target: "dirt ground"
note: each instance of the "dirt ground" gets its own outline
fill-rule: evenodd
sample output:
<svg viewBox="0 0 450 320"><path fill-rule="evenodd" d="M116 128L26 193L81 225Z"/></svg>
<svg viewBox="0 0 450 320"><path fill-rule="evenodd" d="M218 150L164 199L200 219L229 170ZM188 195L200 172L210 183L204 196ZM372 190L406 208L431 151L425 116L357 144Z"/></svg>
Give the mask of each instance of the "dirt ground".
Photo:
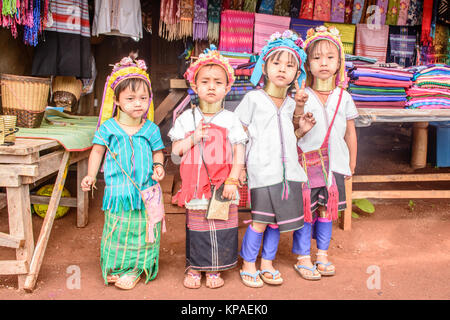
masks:
<svg viewBox="0 0 450 320"><path fill-rule="evenodd" d="M214 291L203 286L197 290L184 289L182 282L185 258L184 214L169 214L166 218L168 232L161 237L160 268L157 278L145 285L142 280L132 291L123 291L114 287L104 285L101 275L99 262L100 242L103 224L103 214L100 208L103 189L101 184L90 204L88 225L84 228L76 228L76 210L72 208L66 216L55 221L34 293L27 293L17 290L17 276L0 276L0 299L35 300L124 299L173 300L298 300L325 299L363 300L406 299L450 299L450 287L447 282L450 277L450 199L423 200L419 199L373 200L376 210L373 214L361 214L359 218L352 220L352 231L344 231L335 224L329 254L337 270L337 275L314 282L302 280L293 268L295 257L291 252L292 244L292 233L282 234L275 264L284 276L285 283L278 287L266 285L260 289L247 288L240 281L238 268L223 273L225 286ZM409 166L410 127L396 125L374 126L360 129L357 173L362 174L414 172ZM450 182L432 184L416 183L402 186L419 188L450 189ZM240 215L239 240L244 236L246 226L242 221L249 219L251 213L243 211ZM3 208L0 212L0 232L8 232L7 211ZM0 260L15 259L14 249L0 248ZM42 221L37 215L32 215L34 234L37 239ZM431 165L415 172L450 172L449 168L437 169ZM81 277L79 288L73 288L73 270L79 270ZM363 187L371 189L387 187L379 183ZM392 190L399 187L388 185Z"/></svg>

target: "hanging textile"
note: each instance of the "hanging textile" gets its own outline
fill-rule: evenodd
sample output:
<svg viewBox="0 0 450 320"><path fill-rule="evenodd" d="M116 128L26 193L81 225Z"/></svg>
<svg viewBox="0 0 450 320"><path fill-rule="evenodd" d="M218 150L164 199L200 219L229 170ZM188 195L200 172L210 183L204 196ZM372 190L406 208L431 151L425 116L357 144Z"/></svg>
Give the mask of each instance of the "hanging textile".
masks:
<svg viewBox="0 0 450 320"><path fill-rule="evenodd" d="M258 10L258 13L271 14L273 14L275 4L275 0L262 0Z"/></svg>
<svg viewBox="0 0 450 320"><path fill-rule="evenodd" d="M389 26L385 25L378 25L377 27L371 26L370 27L366 24L358 24L356 28L355 55L378 59L377 62L386 62L386 50L388 42Z"/></svg>
<svg viewBox="0 0 450 320"><path fill-rule="evenodd" d="M438 12L437 19L439 23L446 24L450 24L450 9L449 0L439 0L438 7Z"/></svg>
<svg viewBox="0 0 450 320"><path fill-rule="evenodd" d="M256 12L256 6L258 1L256 0L245 0L243 7L243 11L252 12Z"/></svg>
<svg viewBox="0 0 450 320"><path fill-rule="evenodd" d="M399 4L400 0L389 0L388 10L387 13L386 18L386 22L384 22L388 25L397 25L397 21L399 12Z"/></svg>
<svg viewBox="0 0 450 320"><path fill-rule="evenodd" d="M274 9L274 13L272 14L279 16L289 16L290 4L290 0L276 0L275 3Z"/></svg>
<svg viewBox="0 0 450 320"><path fill-rule="evenodd" d="M300 35L303 40L306 40L307 35L307 31L311 28L316 28L314 27L320 26L324 24L324 21L309 20L305 19L300 19L292 18L291 21L289 29L293 30L299 35Z"/></svg>
<svg viewBox="0 0 450 320"><path fill-rule="evenodd" d="M52 0L49 4L49 9L52 13L53 24L49 27L45 28L44 33L45 41L39 42L34 51L32 66L32 76L72 76L80 78L90 78L92 73L91 62L90 24L89 21L88 0ZM79 19L74 19L74 13L79 13Z"/></svg>
<svg viewBox="0 0 450 320"><path fill-rule="evenodd" d="M421 42L425 45L429 45L432 43L432 39L430 34L431 32L431 25L433 6L433 0L424 0L423 7L422 29L421 36Z"/></svg>
<svg viewBox="0 0 450 320"><path fill-rule="evenodd" d="M407 24L408 11L409 7L410 0L400 0L399 8L399 12L398 16L397 25L399 25L403 26Z"/></svg>
<svg viewBox="0 0 450 320"><path fill-rule="evenodd" d="M271 35L276 32L282 33L289 28L291 18L278 16L274 20L274 16L265 14L255 13L254 34L254 42L253 53L259 53L262 48L267 44L267 40L269 40Z"/></svg>
<svg viewBox="0 0 450 320"><path fill-rule="evenodd" d="M193 40L208 40L208 29L207 6L207 0L195 0L194 14L193 27Z"/></svg>
<svg viewBox="0 0 450 320"><path fill-rule="evenodd" d="M415 64L415 59L416 41L418 30L418 28L414 26L389 26L389 38L387 50L387 55L386 62L392 62L404 67L408 67Z"/></svg>
<svg viewBox="0 0 450 320"><path fill-rule="evenodd" d="M386 21L387 11L388 13L389 0L378 0L377 3L377 5L379 9L380 15L380 19L379 23L382 24L387 24Z"/></svg>
<svg viewBox="0 0 450 320"><path fill-rule="evenodd" d="M175 40L177 36L177 25L179 21L178 1L174 0L162 0L160 7L160 14L159 31L158 35L162 38L171 41Z"/></svg>
<svg viewBox="0 0 450 320"><path fill-rule="evenodd" d="M348 24L334 23L326 22L323 24L327 27L331 26L335 26L338 29L341 36L341 41L343 45L345 54L349 54L353 55L354 49L356 26L352 24Z"/></svg>
<svg viewBox="0 0 450 320"><path fill-rule="evenodd" d="M329 0L315 0L314 7L313 20L330 21L331 8Z"/></svg>
<svg viewBox="0 0 450 320"><path fill-rule="evenodd" d="M408 11L408 15L406 24L409 26L413 26L420 25L422 22L422 15L423 1L421 0L410 0Z"/></svg>
<svg viewBox="0 0 450 320"><path fill-rule="evenodd" d="M255 13L250 12L231 10L224 10L221 15L220 42L219 51L242 52L252 53L253 41L253 29L255 21Z"/></svg>
<svg viewBox="0 0 450 320"><path fill-rule="evenodd" d="M298 18L300 13L301 4L301 0L291 0L290 7L290 17L294 18Z"/></svg>
<svg viewBox="0 0 450 320"><path fill-rule="evenodd" d="M364 8L364 4L365 0L354 0L353 8L352 13L352 24L356 24L360 23L361 18L362 14L362 9Z"/></svg>
<svg viewBox="0 0 450 320"><path fill-rule="evenodd" d="M220 15L222 4L222 0L208 0L208 8L207 12L208 18L208 38L210 42L218 42L220 33L219 31L220 29Z"/></svg>
<svg viewBox="0 0 450 320"><path fill-rule="evenodd" d="M345 0L332 0L331 5L331 16L330 21L333 22L339 22L343 23L344 22L345 12Z"/></svg>
<svg viewBox="0 0 450 320"><path fill-rule="evenodd" d="M353 8L354 0L346 0L345 3L344 24L345 23L352 23L352 12Z"/></svg>
<svg viewBox="0 0 450 320"><path fill-rule="evenodd" d="M177 38L181 39L189 37L193 35L193 29L194 7L194 0L181 0L179 5L180 15L180 20Z"/></svg>
<svg viewBox="0 0 450 320"><path fill-rule="evenodd" d="M375 11L372 10L372 12L370 9L377 5L377 0L367 0L364 2L364 6L362 10L362 14L360 22L362 24L368 23L368 18L375 14Z"/></svg>
<svg viewBox="0 0 450 320"><path fill-rule="evenodd" d="M301 8L299 18L302 19L313 19L314 5L314 0L302 0L301 3Z"/></svg>

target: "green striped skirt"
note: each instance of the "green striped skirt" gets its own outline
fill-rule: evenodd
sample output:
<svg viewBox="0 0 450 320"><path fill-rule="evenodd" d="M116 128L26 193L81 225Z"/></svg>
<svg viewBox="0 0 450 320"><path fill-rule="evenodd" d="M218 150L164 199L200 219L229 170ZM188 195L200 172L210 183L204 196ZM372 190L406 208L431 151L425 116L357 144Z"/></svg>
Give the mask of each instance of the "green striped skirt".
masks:
<svg viewBox="0 0 450 320"><path fill-rule="evenodd" d="M153 243L145 242L146 232L146 214L145 210L138 210L124 211L121 206L118 213L113 213L108 210L104 212L105 214L105 219L101 243L101 263L102 275L106 285L107 283L106 276L126 273L132 271L138 271L140 275L144 272L146 276L145 283L155 278L158 273L161 226L161 222L157 223L154 228L155 240Z"/></svg>

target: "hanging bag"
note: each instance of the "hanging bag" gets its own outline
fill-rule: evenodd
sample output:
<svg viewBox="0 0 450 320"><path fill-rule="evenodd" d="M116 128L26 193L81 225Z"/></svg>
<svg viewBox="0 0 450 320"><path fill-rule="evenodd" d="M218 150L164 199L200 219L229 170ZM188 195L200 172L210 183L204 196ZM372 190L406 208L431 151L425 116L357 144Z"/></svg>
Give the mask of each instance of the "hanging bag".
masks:
<svg viewBox="0 0 450 320"><path fill-rule="evenodd" d="M126 172L119 163L116 158L116 154L112 152L107 143L100 135L96 135L104 142L111 156L115 161L121 170L133 184L139 192L142 199L144 203L146 211L146 242L154 243L156 237L153 231L154 227L158 222L162 221L162 232L165 233L166 231L165 218L165 212L163 200L163 193L160 184L158 183L143 190L141 190Z"/></svg>

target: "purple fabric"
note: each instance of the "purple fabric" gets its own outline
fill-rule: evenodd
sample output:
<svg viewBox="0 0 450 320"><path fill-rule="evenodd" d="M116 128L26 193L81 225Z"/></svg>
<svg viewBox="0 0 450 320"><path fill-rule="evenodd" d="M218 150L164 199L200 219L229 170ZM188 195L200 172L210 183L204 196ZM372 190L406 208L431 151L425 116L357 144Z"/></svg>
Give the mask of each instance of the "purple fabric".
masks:
<svg viewBox="0 0 450 320"><path fill-rule="evenodd" d="M398 80L403 81L410 81L411 77L400 76L396 75L386 74L381 73L367 72L356 70L349 72L350 79L357 79L361 76L362 77L372 77L384 79Z"/></svg>
<svg viewBox="0 0 450 320"><path fill-rule="evenodd" d="M259 233L254 230L251 225L247 229L243 239L241 248L240 255L245 261L250 262L255 262L257 258L260 249L263 236L263 232Z"/></svg>
<svg viewBox="0 0 450 320"><path fill-rule="evenodd" d="M310 223L305 222L303 228L298 230L294 231L293 236L293 246L292 251L294 254L303 255L310 255L311 242L312 230L312 224Z"/></svg>
<svg viewBox="0 0 450 320"><path fill-rule="evenodd" d="M262 258L268 260L274 260L276 256L278 245L280 238L280 232L278 228L273 228L269 226L267 226L265 231L264 234L263 243L262 254Z"/></svg>
<svg viewBox="0 0 450 320"><path fill-rule="evenodd" d="M331 239L332 233L332 223L331 221L327 222L323 222L318 220L314 223L313 234L313 238L316 238L317 248L320 250L328 250Z"/></svg>
<svg viewBox="0 0 450 320"><path fill-rule="evenodd" d="M345 0L332 0L331 11L331 22L337 22L344 23L345 17Z"/></svg>

